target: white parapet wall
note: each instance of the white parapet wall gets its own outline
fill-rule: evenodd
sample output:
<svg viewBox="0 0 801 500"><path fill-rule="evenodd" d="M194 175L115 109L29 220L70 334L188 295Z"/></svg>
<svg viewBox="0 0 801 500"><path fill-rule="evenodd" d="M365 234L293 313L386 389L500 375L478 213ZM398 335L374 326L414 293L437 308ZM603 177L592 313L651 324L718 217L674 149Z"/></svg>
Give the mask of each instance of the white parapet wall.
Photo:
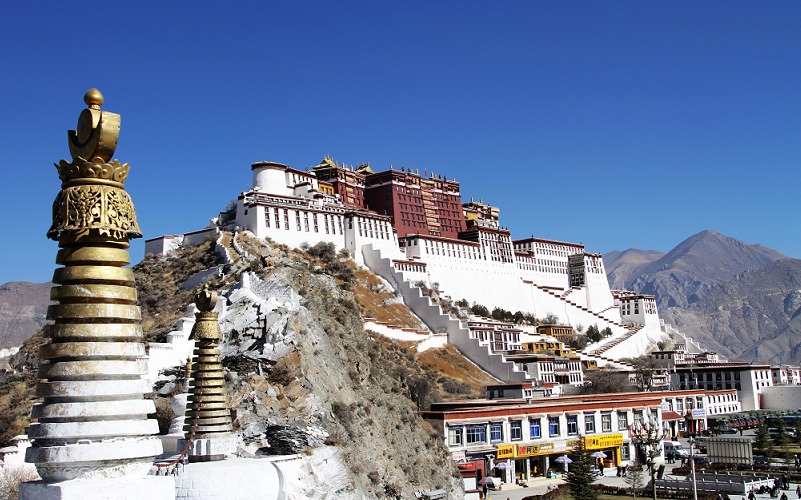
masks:
<svg viewBox="0 0 801 500"><path fill-rule="evenodd" d="M382 277L400 293L406 305L436 334L447 334L448 343L454 345L464 356L494 377L505 382L520 382L528 380L524 371L518 370L514 363L507 361L503 355L494 353L488 344L482 344L477 340L471 338L469 329L463 326L461 322L442 312L439 306L433 303L429 297L423 295L419 289L403 278L402 274L394 270L390 259L382 258L380 251L373 249L370 245L363 247L364 260L367 266L376 274Z"/></svg>

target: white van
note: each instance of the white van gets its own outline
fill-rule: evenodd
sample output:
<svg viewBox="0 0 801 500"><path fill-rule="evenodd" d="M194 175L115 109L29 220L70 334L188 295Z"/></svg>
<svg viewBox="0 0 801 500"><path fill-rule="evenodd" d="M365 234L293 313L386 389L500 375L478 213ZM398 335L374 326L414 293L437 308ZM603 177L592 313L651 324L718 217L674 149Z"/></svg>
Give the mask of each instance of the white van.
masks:
<svg viewBox="0 0 801 500"><path fill-rule="evenodd" d="M676 457L680 457L684 458L689 456L689 452L677 441L664 441L663 444L664 448L664 452L666 456L672 451Z"/></svg>

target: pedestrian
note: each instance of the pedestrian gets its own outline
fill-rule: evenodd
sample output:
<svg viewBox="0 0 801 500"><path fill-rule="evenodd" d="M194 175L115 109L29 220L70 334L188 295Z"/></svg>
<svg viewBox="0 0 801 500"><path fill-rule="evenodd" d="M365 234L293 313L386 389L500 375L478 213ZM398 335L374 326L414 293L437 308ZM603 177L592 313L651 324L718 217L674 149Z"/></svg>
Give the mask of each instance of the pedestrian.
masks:
<svg viewBox="0 0 801 500"><path fill-rule="evenodd" d="M616 471L616 475L617 477L621 477L622 476L621 467L620 465L617 465Z"/></svg>
<svg viewBox="0 0 801 500"><path fill-rule="evenodd" d="M787 493L782 493L782 496L781 494L780 500L788 500L788 498L786 494Z"/></svg>
<svg viewBox="0 0 801 500"><path fill-rule="evenodd" d="M795 463L795 467L798 468L801 464L801 457L797 452L794 456Z"/></svg>
<svg viewBox="0 0 801 500"><path fill-rule="evenodd" d="M797 497L800 500L801 500L801 485L797 485L796 491Z"/></svg>
<svg viewBox="0 0 801 500"><path fill-rule="evenodd" d="M748 500L755 500L756 498L756 496L754 492L753 487L749 492L748 496Z"/></svg>

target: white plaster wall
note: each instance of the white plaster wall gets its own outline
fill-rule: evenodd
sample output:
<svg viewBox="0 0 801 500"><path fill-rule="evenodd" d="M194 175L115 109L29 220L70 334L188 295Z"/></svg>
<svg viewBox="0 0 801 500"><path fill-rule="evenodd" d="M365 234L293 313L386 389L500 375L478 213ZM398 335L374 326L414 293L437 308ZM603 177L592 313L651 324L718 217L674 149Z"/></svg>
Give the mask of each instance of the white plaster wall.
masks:
<svg viewBox="0 0 801 500"><path fill-rule="evenodd" d="M145 242L145 255L152 254L157 254L165 256L180 247L183 240L183 235L172 235L168 236L163 236L159 238L152 239Z"/></svg>
<svg viewBox="0 0 801 500"><path fill-rule="evenodd" d="M396 233L388 221L368 217L364 217L351 212L343 217L344 231L344 245L358 264L365 265L361 249L363 245L370 245L374 248L380 250L383 255L393 259L400 259L406 257L399 247ZM361 235L359 228L361 222Z"/></svg>
<svg viewBox="0 0 801 500"><path fill-rule="evenodd" d="M323 212L305 209L299 206L289 206L283 207L269 206L270 223L268 228L265 221L268 207L259 205L255 207L250 207L247 215L242 214L242 219L237 218L237 225L243 225L253 232L259 239L270 238L274 241L296 248L300 247L304 242L311 246L321 242L333 242L338 251L345 247L345 240L344 229L340 225L343 221L343 214L334 212L327 212L330 232L326 233ZM275 210L279 210L279 224L276 228L275 219ZM300 214L300 232L297 228L297 214ZM315 217L317 221L317 231L313 230ZM285 223L285 211L287 216L288 224ZM306 225L308 219L308 231Z"/></svg>
<svg viewBox="0 0 801 500"><path fill-rule="evenodd" d="M264 207L260 205L253 205L249 206L245 205L243 196L237 200L236 225L244 227L250 231L258 238L264 238L266 234L264 223Z"/></svg>
<svg viewBox="0 0 801 500"><path fill-rule="evenodd" d="M216 238L216 236L219 231L219 229L215 227L211 228L205 229L204 230L196 231L184 234L183 241L183 245L190 246L202 244L210 239Z"/></svg>
<svg viewBox="0 0 801 500"><path fill-rule="evenodd" d="M795 386L790 385L786 386L771 386L762 388L762 409L775 409L798 410L801 406L801 386Z"/></svg>
<svg viewBox="0 0 801 500"><path fill-rule="evenodd" d="M468 329L462 326L460 322L441 312L439 306L431 303L430 298L422 295L419 289L414 287L392 268L390 260L382 257L380 252L368 245L362 248L366 265L375 273L382 277L400 293L408 307L435 333L447 333L448 343L452 344L466 357L482 369L497 378L506 382L521 382L527 380L525 372L517 369L514 363L506 361L502 355L493 353L488 345L480 345L478 341L470 338L470 333Z"/></svg>
<svg viewBox="0 0 801 500"><path fill-rule="evenodd" d="M596 273L586 272L586 280L587 286L585 286L585 293L587 297L587 307L596 312L605 311L614 305L607 277L605 273Z"/></svg>
<svg viewBox="0 0 801 500"><path fill-rule="evenodd" d="M635 357L639 356L654 348L657 342L661 340L664 336L661 329L646 325L636 333L622 342L604 352L603 355L610 358L617 359Z"/></svg>
<svg viewBox="0 0 801 500"><path fill-rule="evenodd" d="M253 168L253 188L265 193L286 196L292 194L287 187L285 168L276 166L271 167L266 166L262 167Z"/></svg>

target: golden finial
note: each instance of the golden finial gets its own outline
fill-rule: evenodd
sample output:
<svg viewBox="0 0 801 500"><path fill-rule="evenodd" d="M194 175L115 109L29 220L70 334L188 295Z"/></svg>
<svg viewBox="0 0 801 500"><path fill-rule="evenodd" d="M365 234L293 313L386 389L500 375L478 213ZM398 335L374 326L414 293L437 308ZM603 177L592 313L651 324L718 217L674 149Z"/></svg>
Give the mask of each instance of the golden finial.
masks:
<svg viewBox="0 0 801 500"><path fill-rule="evenodd" d="M205 284L202 290L195 295L195 303L199 311L204 312L209 312L213 311L216 305L217 299L217 293L209 290L208 284Z"/></svg>
<svg viewBox="0 0 801 500"><path fill-rule="evenodd" d="M84 96L84 101L87 105L91 107L96 106L98 109L104 102L104 97L100 91L96 87L88 90Z"/></svg>

